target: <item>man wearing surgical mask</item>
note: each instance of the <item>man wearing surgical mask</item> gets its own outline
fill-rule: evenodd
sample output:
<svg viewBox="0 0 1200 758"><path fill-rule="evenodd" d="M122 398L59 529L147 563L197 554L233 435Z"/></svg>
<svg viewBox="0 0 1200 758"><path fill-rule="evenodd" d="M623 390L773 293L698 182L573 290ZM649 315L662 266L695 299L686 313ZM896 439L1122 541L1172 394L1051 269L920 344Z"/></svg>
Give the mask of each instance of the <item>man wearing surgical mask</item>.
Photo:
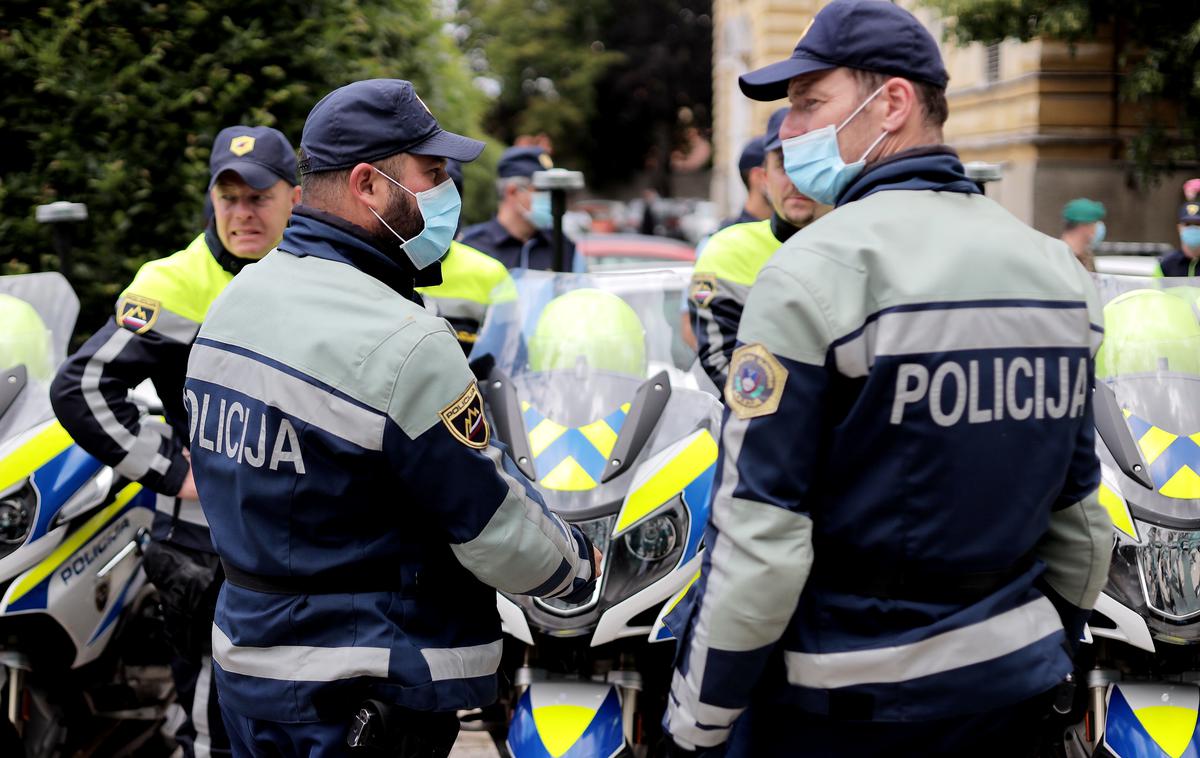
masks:
<svg viewBox="0 0 1200 758"><path fill-rule="evenodd" d="M1200 203L1188 201L1179 208L1177 229L1180 241L1180 248L1160 258L1155 276L1178 277L1193 277L1197 275L1197 268L1200 261Z"/></svg>
<svg viewBox="0 0 1200 758"><path fill-rule="evenodd" d="M1104 220L1107 211L1101 202L1085 198L1076 198L1065 205L1062 212L1064 228L1061 238L1068 246L1079 262L1089 271L1095 271L1094 252L1104 240L1106 235L1106 226Z"/></svg>
<svg viewBox="0 0 1200 758"><path fill-rule="evenodd" d="M1113 527L1099 501L1091 389L1102 318L1089 276L1060 241L1038 233L982 194L942 139L948 77L936 40L908 10L885 0L832 0L818 12L789 59L741 76L740 88L750 99L790 101L781 131L784 168L800 193L835 208L787 240L761 269L747 298L730 363L703 568L692 590L665 621L680 643L665 723L676 754L744 758L859 756L1029 756L1035 751L1043 718L1072 668L1071 654L1107 576Z"/></svg>
<svg viewBox="0 0 1200 758"><path fill-rule="evenodd" d="M304 198L276 251L238 277L214 306L190 355L186 385L195 478L226 577L212 625L212 652L221 710L236 756L344 755L349 743L375 748L371 755L446 756L459 730L455 711L493 703L502 648L495 590L577 601L592 591L601 560L586 536L550 512L526 479L508 470L491 439L478 386L448 323L424 310L414 287L439 282L439 267L458 222L460 198L445 169L446 160L473 161L484 143L443 130L407 80L378 79L356 82L330 93L311 110L302 132L300 169Z"/></svg>
<svg viewBox="0 0 1200 758"><path fill-rule="evenodd" d="M498 208L496 216L488 221L468 227L461 234L460 241L494 257L510 269L520 268L553 271L555 262L552 232L553 221L550 193L533 188L532 174L555 167L549 154L540 146L519 146L506 149L497 164L497 180ZM573 271L584 271L583 262L570 239L564 239L568 258L573 261Z"/></svg>

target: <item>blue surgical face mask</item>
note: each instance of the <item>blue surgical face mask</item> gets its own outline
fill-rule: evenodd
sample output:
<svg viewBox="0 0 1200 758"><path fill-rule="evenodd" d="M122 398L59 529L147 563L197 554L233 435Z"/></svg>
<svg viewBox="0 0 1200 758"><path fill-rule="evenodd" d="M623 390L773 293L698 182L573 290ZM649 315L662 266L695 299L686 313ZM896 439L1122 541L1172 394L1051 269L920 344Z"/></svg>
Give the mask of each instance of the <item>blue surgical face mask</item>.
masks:
<svg viewBox="0 0 1200 758"><path fill-rule="evenodd" d="M1099 247L1105 239L1106 235L1106 224L1102 221L1096 222L1094 237L1091 242L1090 247L1094 249Z"/></svg>
<svg viewBox="0 0 1200 758"><path fill-rule="evenodd" d="M553 217L551 201L551 196L549 192L540 191L533 193L530 210L526 214L527 220L538 229L550 229L553 225Z"/></svg>
<svg viewBox="0 0 1200 758"><path fill-rule="evenodd" d="M461 199L453 182L449 179L429 190L414 193L395 179L376 168L376 172L415 198L424 221L424 227L418 235L407 240L399 234L373 209L369 208L372 214L394 235L402 242L401 247L418 270L424 269L442 259L448 250L458 223L461 206Z"/></svg>
<svg viewBox="0 0 1200 758"><path fill-rule="evenodd" d="M846 164L841 156L837 134L883 90L882 85L862 103L837 128L831 125L782 141L784 168L789 177L800 192L821 204L832 205L864 168L866 159L888 134L885 130L854 164Z"/></svg>
<svg viewBox="0 0 1200 758"><path fill-rule="evenodd" d="M1193 250L1200 249L1200 226L1184 226L1180 233L1181 242L1187 247Z"/></svg>

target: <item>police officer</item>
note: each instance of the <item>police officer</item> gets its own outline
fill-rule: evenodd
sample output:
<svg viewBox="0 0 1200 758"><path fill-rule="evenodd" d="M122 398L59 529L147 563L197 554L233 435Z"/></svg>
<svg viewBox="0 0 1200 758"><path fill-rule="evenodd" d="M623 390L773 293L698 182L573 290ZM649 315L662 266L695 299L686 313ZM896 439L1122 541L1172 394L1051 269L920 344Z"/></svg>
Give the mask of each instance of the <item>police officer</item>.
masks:
<svg viewBox="0 0 1200 758"><path fill-rule="evenodd" d="M1072 665L1070 651L1107 576L1112 526L1096 495L1099 480L1090 397L1101 313L1088 276L1060 242L1035 232L982 194L941 139L947 78L936 41L909 12L884 0L833 0L819 12L789 59L741 76L740 87L750 98L791 102L782 130L784 167L802 194L836 208L784 244L760 274L748 300L731 366L705 563L686 627L665 724L679 749L743 756L1030 755L1038 725Z"/></svg>
<svg viewBox="0 0 1200 758"><path fill-rule="evenodd" d="M153 536L157 542L147 555L146 571L160 591L168 638L178 657L172 664L178 701L189 717L175 736L187 754L229 753L217 708L208 647L212 597L220 580L206 521L200 507L188 459L188 421L183 402L183 379L193 340L212 303L239 270L264 256L279 240L294 204L299 201L295 152L283 134L269 127L239 125L224 129L216 136L210 158L209 194L214 212L206 229L181 252L145 264L118 299L115 316L63 364L51 387L51 399L58 418L79 445L128 479L137 481L159 494ZM166 425L142 416L128 393L146 378L152 381L163 405Z"/></svg>
<svg viewBox="0 0 1200 758"><path fill-rule="evenodd" d="M1062 213L1064 226L1061 238L1068 246L1079 262L1089 271L1095 271L1094 250L1105 240L1106 228L1104 221L1107 211L1101 202L1085 198L1076 198L1065 204Z"/></svg>
<svg viewBox="0 0 1200 758"><path fill-rule="evenodd" d="M1154 275L1162 277L1196 277L1197 264L1200 259L1200 203L1188 201L1179 208L1177 232L1180 240L1180 248L1161 257L1158 262L1158 268Z"/></svg>
<svg viewBox="0 0 1200 758"><path fill-rule="evenodd" d="M759 135L749 140L744 147L738 159L738 171L747 192L747 197L743 207L738 215L722 220L718 227L719 231L735 224L764 220L770 216L772 211L767 195L763 165L765 158L764 148L765 136Z"/></svg>
<svg viewBox="0 0 1200 758"><path fill-rule="evenodd" d="M465 355L469 354L477 339L489 305L494 302L515 299L515 287L504 265L492 257L461 242L451 241L448 253L440 262L442 284L416 288L430 311L445 318L454 330ZM463 194L463 178L461 166L456 160L446 160L446 169L461 197Z"/></svg>
<svg viewBox="0 0 1200 758"><path fill-rule="evenodd" d="M765 154L765 193L771 212L770 219L736 224L714 234L702 251L695 265L689 290L688 307L697 339L697 349L702 366L718 388L724 388L730 358L735 347L738 328L747 296L761 269L783 242L812 221L816 204L797 190L784 170L779 129L788 111L785 107L774 112L762 137Z"/></svg>
<svg viewBox="0 0 1200 758"><path fill-rule="evenodd" d="M443 130L407 80L378 79L355 82L326 95L309 113L302 136L300 166L305 197L277 250L232 283L201 329L186 380L196 478L226 575L211 636L221 707L237 755L341 755L349 739L392 755L446 755L458 730L455 710L483 706L495 700L502 645L495 590L577 600L592 591L599 555L580 531L563 523L492 445L479 390L450 328L423 309L413 286L435 283L459 216L460 198L444 170L445 159L474 160L484 144ZM348 731L361 702L366 727Z"/></svg>
<svg viewBox="0 0 1200 758"><path fill-rule="evenodd" d="M550 192L535 190L532 183L532 174L555 167L550 157L543 148L535 146L506 148L497 164L498 209L495 218L469 227L462 232L460 241L486 253L501 262L509 269L519 268L554 271L555 262L554 247L551 231L553 225ZM583 271L583 263L570 239L564 239L568 259L574 260L573 271Z"/></svg>

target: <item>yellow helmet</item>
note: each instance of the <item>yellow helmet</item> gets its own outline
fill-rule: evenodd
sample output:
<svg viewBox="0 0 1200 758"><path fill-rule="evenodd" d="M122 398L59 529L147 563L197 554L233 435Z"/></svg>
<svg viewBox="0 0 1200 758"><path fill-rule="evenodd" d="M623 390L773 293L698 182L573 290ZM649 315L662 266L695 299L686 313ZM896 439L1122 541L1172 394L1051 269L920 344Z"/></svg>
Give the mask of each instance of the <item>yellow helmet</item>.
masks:
<svg viewBox="0 0 1200 758"><path fill-rule="evenodd" d="M530 368L536 371L574 368L581 359L589 368L643 377L646 369L645 332L642 322L632 307L615 294L596 289L586 288L566 293L549 302L540 316L528 346Z"/></svg>
<svg viewBox="0 0 1200 758"><path fill-rule="evenodd" d="M1195 310L1200 290L1190 287L1176 287L1168 290L1140 289L1127 292L1113 299L1104 308L1105 336L1096 358L1096 374L1101 378L1130 374L1163 371L1200 375L1200 323Z"/></svg>

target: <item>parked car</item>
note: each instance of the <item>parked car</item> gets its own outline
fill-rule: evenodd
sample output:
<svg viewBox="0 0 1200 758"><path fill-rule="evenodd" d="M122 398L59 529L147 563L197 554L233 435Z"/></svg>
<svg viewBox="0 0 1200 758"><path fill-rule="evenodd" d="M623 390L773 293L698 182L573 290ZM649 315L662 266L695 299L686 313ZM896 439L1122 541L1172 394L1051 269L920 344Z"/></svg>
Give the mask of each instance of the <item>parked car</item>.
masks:
<svg viewBox="0 0 1200 758"><path fill-rule="evenodd" d="M692 245L675 239L648 235L626 233L622 234L601 234L584 236L576 242L577 249L584 257L589 271L646 268L672 268L689 267L695 262L696 252Z"/></svg>

